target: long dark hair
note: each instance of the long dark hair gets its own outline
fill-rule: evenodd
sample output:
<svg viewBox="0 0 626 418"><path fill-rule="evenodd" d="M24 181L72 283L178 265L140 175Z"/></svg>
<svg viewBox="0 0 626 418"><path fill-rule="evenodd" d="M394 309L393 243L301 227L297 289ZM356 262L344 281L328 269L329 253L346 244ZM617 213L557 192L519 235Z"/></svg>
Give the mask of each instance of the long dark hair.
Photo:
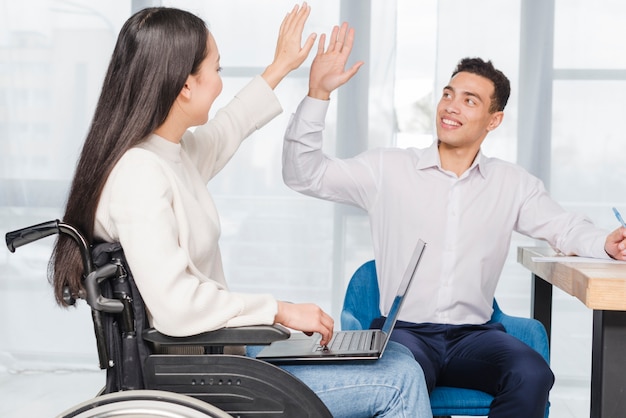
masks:
<svg viewBox="0 0 626 418"><path fill-rule="evenodd" d="M95 215L100 196L108 176L115 165L126 151L140 143L151 133L164 122L175 100L182 89L189 75L197 73L207 53L208 30L204 21L191 13L177 9L157 7L144 9L131 16L122 27L105 77L96 110L77 165L69 194L63 219L80 230L89 242L93 242ZM73 296L81 291L83 266L76 245L67 237L59 235L49 264L48 275L53 285L57 302L64 307L63 293L66 285Z"/></svg>

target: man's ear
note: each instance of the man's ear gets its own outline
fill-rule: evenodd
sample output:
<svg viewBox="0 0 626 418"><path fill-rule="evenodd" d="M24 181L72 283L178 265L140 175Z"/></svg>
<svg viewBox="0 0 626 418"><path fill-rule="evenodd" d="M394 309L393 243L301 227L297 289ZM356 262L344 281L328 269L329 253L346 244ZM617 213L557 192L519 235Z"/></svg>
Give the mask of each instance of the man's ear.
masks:
<svg viewBox="0 0 626 418"><path fill-rule="evenodd" d="M500 125L502 121L504 116L504 112L502 111L497 111L497 112L492 113L490 122L487 128L488 131L491 131L495 129Z"/></svg>

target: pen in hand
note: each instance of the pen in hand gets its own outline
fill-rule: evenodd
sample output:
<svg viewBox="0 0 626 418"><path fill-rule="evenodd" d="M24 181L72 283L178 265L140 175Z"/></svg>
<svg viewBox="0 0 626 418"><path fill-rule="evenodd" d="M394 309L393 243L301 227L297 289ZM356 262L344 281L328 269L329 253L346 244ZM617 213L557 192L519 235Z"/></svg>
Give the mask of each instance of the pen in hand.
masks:
<svg viewBox="0 0 626 418"><path fill-rule="evenodd" d="M626 224L623 219L619 211L614 207L612 209L617 219L621 224L624 227L626 227Z"/></svg>

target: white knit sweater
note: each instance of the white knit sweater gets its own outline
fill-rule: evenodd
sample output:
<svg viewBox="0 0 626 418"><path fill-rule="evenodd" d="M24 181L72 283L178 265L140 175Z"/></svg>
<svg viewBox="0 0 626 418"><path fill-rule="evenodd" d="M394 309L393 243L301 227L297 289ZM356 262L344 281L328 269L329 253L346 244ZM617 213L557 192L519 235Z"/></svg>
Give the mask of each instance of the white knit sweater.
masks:
<svg viewBox="0 0 626 418"><path fill-rule="evenodd" d="M283 111L272 90L259 75L239 92L233 100L205 125L185 134L179 145L153 134L141 145L126 152L114 168L106 182L96 213L95 236L108 242L119 241L124 249L130 268L150 314L153 326L161 332L174 336L186 336L223 327L273 323L277 308L277 301L269 294L247 294L230 292L226 285L218 242L220 234L220 222L215 206L206 186L207 182L223 168L244 139Z"/></svg>

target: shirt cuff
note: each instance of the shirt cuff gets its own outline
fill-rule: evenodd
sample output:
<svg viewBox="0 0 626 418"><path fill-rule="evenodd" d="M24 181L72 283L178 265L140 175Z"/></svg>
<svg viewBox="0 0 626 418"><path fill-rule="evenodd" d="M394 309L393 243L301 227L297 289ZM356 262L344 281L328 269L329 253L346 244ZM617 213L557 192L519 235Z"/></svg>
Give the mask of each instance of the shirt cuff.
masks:
<svg viewBox="0 0 626 418"><path fill-rule="evenodd" d="M299 107L298 114L301 119L309 121L316 121L314 122L324 121L329 107L330 101L317 99L307 96L306 96L301 103Z"/></svg>
<svg viewBox="0 0 626 418"><path fill-rule="evenodd" d="M266 124L283 111L282 107L274 91L260 75L253 78L245 87L236 94L236 97L244 102L253 115L259 115L256 129L259 129Z"/></svg>

